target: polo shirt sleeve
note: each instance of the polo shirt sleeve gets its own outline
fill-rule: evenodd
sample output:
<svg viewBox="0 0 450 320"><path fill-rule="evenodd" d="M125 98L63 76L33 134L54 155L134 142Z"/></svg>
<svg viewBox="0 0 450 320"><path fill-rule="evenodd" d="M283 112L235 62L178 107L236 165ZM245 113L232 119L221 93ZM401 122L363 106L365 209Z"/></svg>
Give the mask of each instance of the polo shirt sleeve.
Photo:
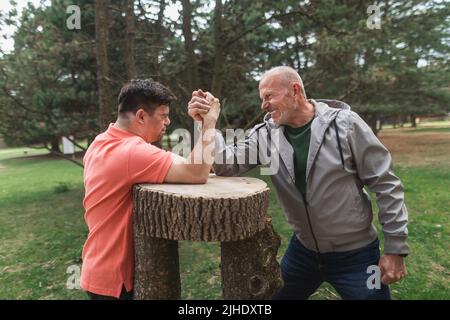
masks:
<svg viewBox="0 0 450 320"><path fill-rule="evenodd" d="M162 183L164 180L169 170L173 160L171 152L168 152L150 144L141 141L133 146L129 155L128 166L128 174L132 183Z"/></svg>

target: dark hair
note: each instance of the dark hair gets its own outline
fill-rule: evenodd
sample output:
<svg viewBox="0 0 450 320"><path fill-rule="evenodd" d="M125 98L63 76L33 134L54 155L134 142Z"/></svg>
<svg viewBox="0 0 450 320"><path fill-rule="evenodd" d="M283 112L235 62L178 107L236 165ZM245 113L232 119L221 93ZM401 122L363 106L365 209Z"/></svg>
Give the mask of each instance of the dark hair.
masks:
<svg viewBox="0 0 450 320"><path fill-rule="evenodd" d="M158 105L169 105L172 101L176 100L176 96L166 87L160 83L150 79L132 79L122 87L118 96L118 109L119 115L129 112L135 112L140 108L142 108L151 114Z"/></svg>

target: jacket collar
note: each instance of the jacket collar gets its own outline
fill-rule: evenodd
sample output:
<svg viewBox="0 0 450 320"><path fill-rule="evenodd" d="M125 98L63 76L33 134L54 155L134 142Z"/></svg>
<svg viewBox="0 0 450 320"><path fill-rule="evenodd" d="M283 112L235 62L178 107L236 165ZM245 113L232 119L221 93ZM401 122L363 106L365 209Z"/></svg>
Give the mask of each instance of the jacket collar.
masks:
<svg viewBox="0 0 450 320"><path fill-rule="evenodd" d="M322 143L326 132L330 124L335 118L340 110L350 110L350 106L343 102L335 100L317 99L318 100L310 99L309 101L313 104L315 111L315 118L311 125L311 137L306 170L306 179L307 179ZM284 134L285 127L276 125L270 117L268 112L264 117L264 122L268 130L275 129L272 134L276 135L274 141L279 141L279 146L277 146L280 156L287 169L287 170L293 181L295 181L294 156L294 151L291 145L287 140Z"/></svg>

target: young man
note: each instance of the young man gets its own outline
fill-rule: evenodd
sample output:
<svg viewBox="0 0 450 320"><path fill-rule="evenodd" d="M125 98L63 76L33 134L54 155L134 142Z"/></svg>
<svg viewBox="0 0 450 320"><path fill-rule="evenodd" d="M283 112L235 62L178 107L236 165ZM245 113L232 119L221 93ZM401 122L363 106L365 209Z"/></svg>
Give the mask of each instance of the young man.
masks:
<svg viewBox="0 0 450 320"><path fill-rule="evenodd" d="M86 211L85 218L89 230L89 234L83 249L83 263L81 277L81 286L92 299L132 299L134 259L132 216L132 188L135 183L206 183L212 162L212 154L204 154L203 150L213 150L214 139L199 139L187 160L149 144L160 140L170 122L169 115L169 105L176 98L167 87L152 80L133 80L123 86L118 97L118 118L106 131L97 136L86 152L84 159L84 179L85 191L84 206ZM202 122L202 131L215 128L221 105L211 94L205 93L203 97L191 101L189 105L197 120ZM202 154L197 158L202 160L197 164L193 161L195 154ZM211 111L205 111L206 104Z"/></svg>
<svg viewBox="0 0 450 320"><path fill-rule="evenodd" d="M388 284L399 280L407 274L403 257L408 254L407 233L408 214L405 205L402 185L391 169L391 158L388 151L375 136L369 126L343 102L331 100L308 100L300 77L296 71L288 67L277 67L265 73L259 84L259 91L262 102L261 109L267 112L264 123L258 124L246 138L233 146L226 146L221 135L216 135L216 159L220 160L213 165L217 175L230 176L240 175L262 163L268 163L267 159L261 159L260 163L236 163L236 159L246 159L241 155L254 154L270 140L278 143L269 161L279 161L279 169L271 177L285 214L294 234L281 263L281 268L284 286L275 298L282 299L307 299L324 281L330 283L344 299L390 299ZM373 217L369 195L363 190L364 185L378 196L379 217L384 235L384 253L381 257L376 229L372 223ZM381 285L378 289L368 285L370 266L379 266L381 273ZM203 96L200 92L193 96Z"/></svg>

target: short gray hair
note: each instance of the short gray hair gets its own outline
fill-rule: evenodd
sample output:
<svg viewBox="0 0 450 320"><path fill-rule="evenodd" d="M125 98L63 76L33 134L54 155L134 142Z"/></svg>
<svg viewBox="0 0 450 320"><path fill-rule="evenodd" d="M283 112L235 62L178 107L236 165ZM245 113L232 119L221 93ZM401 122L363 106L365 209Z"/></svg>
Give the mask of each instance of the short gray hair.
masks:
<svg viewBox="0 0 450 320"><path fill-rule="evenodd" d="M298 82L305 97L306 99L306 93L305 91L303 82L300 76L296 70L291 67L287 66L277 66L265 72L262 77L261 82L265 77L273 75L277 75L281 76L282 79L289 83L296 82Z"/></svg>

